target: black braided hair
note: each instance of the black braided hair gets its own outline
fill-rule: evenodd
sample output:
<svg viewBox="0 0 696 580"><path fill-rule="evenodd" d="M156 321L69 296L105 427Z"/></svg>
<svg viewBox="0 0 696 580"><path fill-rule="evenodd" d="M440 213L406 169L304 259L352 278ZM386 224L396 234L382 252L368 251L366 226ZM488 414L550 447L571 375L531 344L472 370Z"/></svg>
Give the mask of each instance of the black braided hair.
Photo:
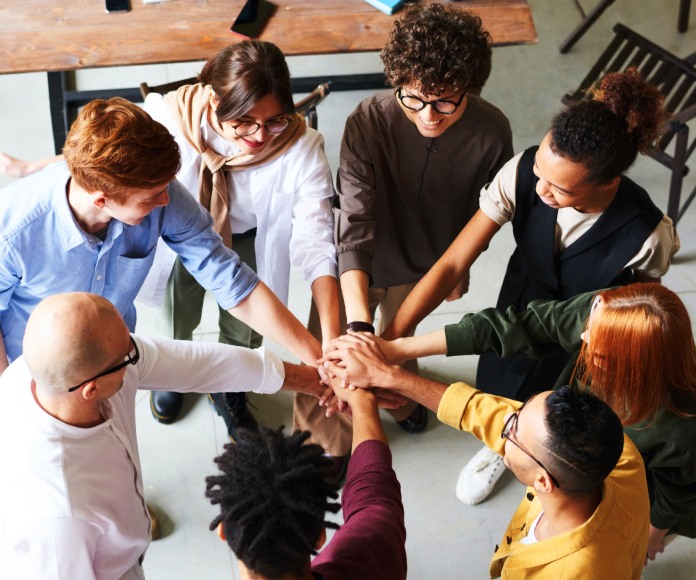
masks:
<svg viewBox="0 0 696 580"><path fill-rule="evenodd" d="M250 571L269 578L281 577L289 573L300 573L306 565L309 557L316 552L315 547L323 528L338 528L336 524L325 520L325 512L337 513L340 508L340 503L329 501L338 497L339 484L331 481L332 465L320 445L305 443L311 433L298 430L288 437L283 434L282 427L276 430L260 427L259 432L246 432L237 438L237 444L226 444L224 453L214 460L223 474L206 477L206 495L213 505L220 505L220 513L209 526L212 531L221 523L231 549Z"/></svg>

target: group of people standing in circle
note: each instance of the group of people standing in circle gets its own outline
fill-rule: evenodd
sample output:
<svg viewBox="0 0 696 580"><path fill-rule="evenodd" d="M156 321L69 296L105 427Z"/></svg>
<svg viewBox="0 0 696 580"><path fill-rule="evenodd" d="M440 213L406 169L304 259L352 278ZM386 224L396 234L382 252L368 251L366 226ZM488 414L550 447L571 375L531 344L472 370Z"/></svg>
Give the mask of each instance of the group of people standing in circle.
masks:
<svg viewBox="0 0 696 580"><path fill-rule="evenodd" d="M175 178L211 215L218 235L278 298L271 308L288 303L290 266L297 268L311 289L313 308L306 330L269 311L236 318L233 305L220 305L219 342L251 348L260 346L266 328L305 363L317 366L323 381L337 389L365 387L348 350L375 349L389 363L417 374L416 358L436 354L481 354L476 379L477 390L520 402L563 385L595 395L613 411L644 461L650 509L649 527L637 527L644 558L655 559L670 533L696 538L696 350L688 314L678 296L659 284L680 244L672 222L625 172L659 135L664 117L662 96L634 71L607 75L587 102L567 107L554 116L540 144L514 155L511 127L504 113L480 95L491 70L490 38L477 17L449 5L432 4L426 7L409 5L398 18L382 56L390 88L362 101L347 119L335 178L324 152L324 139L294 110L288 66L280 49L268 41L246 40L225 48L206 62L197 82L165 95L149 94L143 109L173 136L181 155ZM149 271L151 295L142 299L159 305L158 331L171 338L189 340L200 322L204 293L227 284L214 276L203 283L197 276L206 266L178 255L167 244L159 243ZM415 337L416 325L442 302L462 298L470 286L469 270L504 224L511 222L515 243L496 305L433 333ZM295 394L293 427L311 433L310 441L322 447L339 479L344 476L354 442L350 414L328 412L309 395ZM481 502L506 467L499 449L482 448L461 471L456 494L467 505ZM242 393L218 393L210 397L233 439L258 428ZM401 427L412 434L426 430L428 402L403 391L406 403L390 411ZM163 423L174 422L181 408L181 394L153 390L150 403L154 418ZM40 167L5 157L6 170L19 175ZM0 317L9 360L20 354L6 329L9 319ZM563 491L572 473L548 484ZM597 507L605 496L578 494ZM549 531L540 516L533 525L540 535ZM502 571L513 562L512 547Z"/></svg>

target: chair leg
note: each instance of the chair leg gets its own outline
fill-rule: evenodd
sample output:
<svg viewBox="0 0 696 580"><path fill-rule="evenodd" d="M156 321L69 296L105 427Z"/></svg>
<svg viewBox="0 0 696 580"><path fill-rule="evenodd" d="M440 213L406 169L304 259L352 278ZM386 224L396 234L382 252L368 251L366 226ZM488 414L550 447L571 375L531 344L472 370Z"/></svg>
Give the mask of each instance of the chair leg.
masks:
<svg viewBox="0 0 696 580"><path fill-rule="evenodd" d="M616 0L600 0L600 2L591 10L580 24L561 44L559 49L562 54L566 54L584 34L599 18L607 8L613 4Z"/></svg>
<svg viewBox="0 0 696 580"><path fill-rule="evenodd" d="M684 202L678 213L677 219L674 223L676 228L677 221L678 222L687 210L692 202L696 196L696 187L694 187L687 199Z"/></svg>
<svg viewBox="0 0 696 580"><path fill-rule="evenodd" d="M681 125L675 132L676 136L669 196L668 200L667 215L673 220L675 227L680 217L680 202L686 159L686 154L688 138L688 125Z"/></svg>
<svg viewBox="0 0 696 580"><path fill-rule="evenodd" d="M677 25L678 32L683 33L687 31L689 23L689 19L691 0L680 0L678 20L678 27Z"/></svg>

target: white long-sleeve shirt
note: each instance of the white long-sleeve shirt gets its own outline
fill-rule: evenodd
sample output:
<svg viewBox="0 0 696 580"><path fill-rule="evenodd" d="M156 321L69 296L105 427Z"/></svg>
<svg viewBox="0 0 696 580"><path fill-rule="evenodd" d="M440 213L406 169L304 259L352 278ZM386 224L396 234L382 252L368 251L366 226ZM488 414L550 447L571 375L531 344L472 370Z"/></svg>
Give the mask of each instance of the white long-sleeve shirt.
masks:
<svg viewBox="0 0 696 580"><path fill-rule="evenodd" d="M150 543L150 521L145 504L135 424L135 398L138 389L202 392L251 390L258 393L276 393L285 379L282 361L262 348L253 350L214 343L165 340L134 336L142 357L136 365L127 367L121 390L102 407L104 422L94 427L82 428L63 423L43 410L34 398L31 376L23 357L19 357L0 377L0 429L0 464L4 466L0 484L0 578L55 580L140 580L144 578L139 561Z"/></svg>
<svg viewBox="0 0 696 580"><path fill-rule="evenodd" d="M334 223L332 206L335 194L331 172L324 150L324 138L315 130L308 128L303 136L282 155L260 166L236 169L228 174L229 199L231 231L238 235L256 227L257 231L255 244L258 275L285 305L288 299L290 266L296 267L310 284L320 276L336 276L337 262L333 231ZM171 111L160 94L152 93L146 98L144 109L156 120L164 125L174 137L181 150L182 163L177 179L196 197L198 193L201 156L183 136ZM156 277L159 282L158 291L150 296L141 295L141 301L153 304L166 283L175 256L160 244L155 266L151 272L151 280ZM239 152L238 146L212 131L204 114L201 124L201 133L207 145L222 155L230 156Z"/></svg>

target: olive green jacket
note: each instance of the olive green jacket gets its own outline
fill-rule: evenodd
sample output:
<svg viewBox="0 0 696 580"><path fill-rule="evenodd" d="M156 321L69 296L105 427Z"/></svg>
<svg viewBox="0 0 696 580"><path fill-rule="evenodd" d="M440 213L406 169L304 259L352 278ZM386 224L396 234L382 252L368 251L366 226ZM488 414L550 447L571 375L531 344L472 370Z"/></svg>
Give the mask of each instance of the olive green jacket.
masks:
<svg viewBox="0 0 696 580"><path fill-rule="evenodd" d="M584 331L593 301L599 291L582 294L565 301L540 300L531 302L526 310L521 311L511 308L504 313L493 308L465 315L459 323L445 327L448 356L494 352L503 357L518 353L538 358L559 345L573 356L555 386L569 383L582 342L580 335ZM650 519L653 526L690 537L696 537L696 418L683 418L663 409L655 418L624 428L640 452L646 466L651 505ZM696 413L696 400L683 400L679 406L689 413Z"/></svg>

